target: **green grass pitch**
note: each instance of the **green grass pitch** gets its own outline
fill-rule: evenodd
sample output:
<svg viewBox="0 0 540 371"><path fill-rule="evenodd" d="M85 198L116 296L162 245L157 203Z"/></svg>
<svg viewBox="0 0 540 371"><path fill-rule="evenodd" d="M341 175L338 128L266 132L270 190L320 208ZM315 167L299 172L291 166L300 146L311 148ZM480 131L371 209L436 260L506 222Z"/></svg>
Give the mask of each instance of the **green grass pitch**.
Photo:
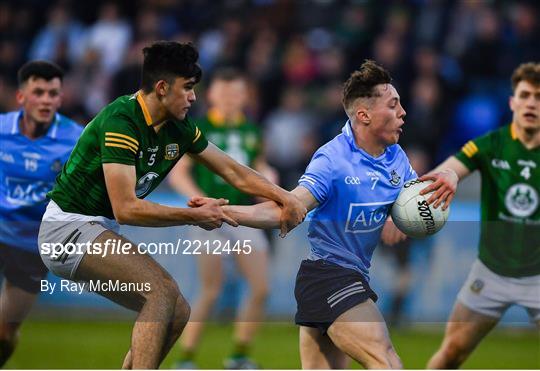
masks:
<svg viewBox="0 0 540 371"><path fill-rule="evenodd" d="M125 322L49 322L33 320L25 323L22 328L19 346L6 368L49 368L54 369L77 368L120 368L123 356L129 347L131 323ZM534 330L520 330L499 328L490 334L466 363L463 368L478 369L540 369L540 335ZM264 323L254 345L253 356L264 368L283 369L292 369L300 367L298 351L298 331L295 326L283 323ZM440 344L443 327L437 326L433 328L407 328L391 330L391 338L406 368L423 369L428 359ZM227 356L231 349L230 337L232 330L232 325L211 323L207 325L196 361L200 368L222 368L222 358ZM170 368L178 353L176 347L166 359L162 368ZM359 368L354 362L350 367Z"/></svg>

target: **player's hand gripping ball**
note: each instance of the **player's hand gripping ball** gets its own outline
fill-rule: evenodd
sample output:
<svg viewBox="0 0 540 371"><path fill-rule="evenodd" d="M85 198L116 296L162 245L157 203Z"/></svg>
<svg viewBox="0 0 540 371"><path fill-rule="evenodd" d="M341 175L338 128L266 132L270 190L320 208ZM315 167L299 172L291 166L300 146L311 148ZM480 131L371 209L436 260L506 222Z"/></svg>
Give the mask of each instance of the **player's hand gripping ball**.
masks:
<svg viewBox="0 0 540 371"><path fill-rule="evenodd" d="M448 218L450 207L443 211L441 206L435 209L432 203L430 206L427 201L433 192L423 195L418 193L433 181L420 181L417 179L405 183L392 208L391 215L394 223L398 229L410 237L419 238L423 238L438 232L444 225Z"/></svg>

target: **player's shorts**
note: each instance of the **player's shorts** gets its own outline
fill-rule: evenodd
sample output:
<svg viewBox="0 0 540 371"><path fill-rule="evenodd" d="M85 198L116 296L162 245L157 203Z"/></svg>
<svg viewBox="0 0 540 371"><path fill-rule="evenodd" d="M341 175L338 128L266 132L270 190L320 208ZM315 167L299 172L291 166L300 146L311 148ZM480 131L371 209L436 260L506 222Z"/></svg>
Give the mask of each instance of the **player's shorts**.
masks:
<svg viewBox="0 0 540 371"><path fill-rule="evenodd" d="M192 228L189 234L191 241L199 241L204 247L207 240L209 245L209 246L223 250L223 247L227 245L232 248L236 243L242 248L246 242L254 251L259 250L269 250L269 242L263 230L242 226L234 227L224 223L219 229L208 231L198 227ZM225 256L221 251L220 255Z"/></svg>
<svg viewBox="0 0 540 371"><path fill-rule="evenodd" d="M524 307L530 316L535 321L540 320L540 275L514 278L499 275L493 272L484 265L480 260L476 260L473 265L468 277L465 283L458 294L458 301L473 311L495 318L500 318L510 306L516 304Z"/></svg>
<svg viewBox="0 0 540 371"><path fill-rule="evenodd" d="M23 250L4 244L0 244L0 270L7 281L13 285L29 293L35 294L41 291L40 281L46 277L48 270L38 254Z"/></svg>
<svg viewBox="0 0 540 371"><path fill-rule="evenodd" d="M48 269L57 276L73 280L78 267L84 256L86 251L84 248L76 249L69 249L58 255L52 248L52 244L60 244L64 246L82 245L88 242L93 243L97 237L105 231L110 230L116 233L118 232L119 226L116 221L102 217L84 215L80 214L64 212L54 201L50 201L43 217L39 232L38 241L41 258Z"/></svg>
<svg viewBox="0 0 540 371"><path fill-rule="evenodd" d="M297 325L318 328L324 335L330 326L339 316L355 306L371 299L375 302L378 298L363 276L357 271L334 264L321 259L322 260L303 260L297 275L295 289L295 295L297 303L297 310L295 321Z"/></svg>

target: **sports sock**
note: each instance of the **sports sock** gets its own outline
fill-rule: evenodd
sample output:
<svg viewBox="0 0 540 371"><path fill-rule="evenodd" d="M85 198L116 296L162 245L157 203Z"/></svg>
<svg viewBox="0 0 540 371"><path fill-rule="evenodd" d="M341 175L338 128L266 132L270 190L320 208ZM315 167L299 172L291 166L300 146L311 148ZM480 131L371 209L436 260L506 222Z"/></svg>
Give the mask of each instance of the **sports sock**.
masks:
<svg viewBox="0 0 540 371"><path fill-rule="evenodd" d="M245 358L248 356L250 348L250 344L249 343L245 343L237 342L234 346L233 350L231 354L231 358Z"/></svg>
<svg viewBox="0 0 540 371"><path fill-rule="evenodd" d="M194 350L182 349L180 355L180 361L183 362L189 361L193 361L195 355L195 351Z"/></svg>

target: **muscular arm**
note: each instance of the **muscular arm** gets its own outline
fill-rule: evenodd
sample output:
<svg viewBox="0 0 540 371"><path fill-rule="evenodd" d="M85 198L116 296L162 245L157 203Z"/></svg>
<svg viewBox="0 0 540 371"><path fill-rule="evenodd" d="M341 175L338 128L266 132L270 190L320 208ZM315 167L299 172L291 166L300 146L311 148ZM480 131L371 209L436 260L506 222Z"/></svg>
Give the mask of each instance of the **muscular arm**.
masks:
<svg viewBox="0 0 540 371"><path fill-rule="evenodd" d="M280 224L281 209L275 202L270 201L249 206L223 206L223 210L240 224L248 227L264 229L275 229L279 228ZM306 208L309 211L318 206L318 203L309 190L301 186L299 186L290 192L297 197Z"/></svg>
<svg viewBox="0 0 540 371"><path fill-rule="evenodd" d="M112 163L105 163L103 167L106 185L114 215L118 223L142 226L158 227L180 225L198 225L207 229L219 227L223 221L236 225L234 221L224 214L220 207L226 203L224 200L215 200L200 208L177 208L165 206L137 198L135 193L136 171L134 166Z"/></svg>
<svg viewBox="0 0 540 371"><path fill-rule="evenodd" d="M263 197L274 201L283 207L280 224L282 235L303 221L307 210L295 196L269 181L257 172L250 168L240 164L211 143L209 143L208 147L199 154L192 155L193 159L201 163L219 175L229 183L242 192L255 196Z"/></svg>

